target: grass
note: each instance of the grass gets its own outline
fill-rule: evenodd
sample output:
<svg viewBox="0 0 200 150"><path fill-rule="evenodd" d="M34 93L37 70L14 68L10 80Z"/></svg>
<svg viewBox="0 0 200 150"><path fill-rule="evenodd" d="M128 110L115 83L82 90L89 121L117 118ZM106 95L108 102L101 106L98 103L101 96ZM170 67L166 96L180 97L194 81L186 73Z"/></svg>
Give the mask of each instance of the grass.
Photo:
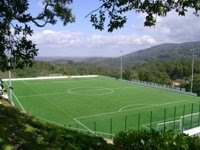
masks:
<svg viewBox="0 0 200 150"><path fill-rule="evenodd" d="M168 91L144 86L104 77L100 77L96 78L57 79L39 80L29 80L13 81L13 98L14 102L18 108L23 109L27 112L43 120L68 128L78 129L93 133L101 134L105 137L110 137L121 130L136 129L144 129L157 128L157 124L163 122L164 117L166 121L172 121L174 117L177 121L184 113L185 115L196 112L199 112L199 106L200 98L198 97ZM185 105L185 110L183 113L183 108ZM163 114L166 109L166 115ZM197 122L195 120L194 126Z"/></svg>

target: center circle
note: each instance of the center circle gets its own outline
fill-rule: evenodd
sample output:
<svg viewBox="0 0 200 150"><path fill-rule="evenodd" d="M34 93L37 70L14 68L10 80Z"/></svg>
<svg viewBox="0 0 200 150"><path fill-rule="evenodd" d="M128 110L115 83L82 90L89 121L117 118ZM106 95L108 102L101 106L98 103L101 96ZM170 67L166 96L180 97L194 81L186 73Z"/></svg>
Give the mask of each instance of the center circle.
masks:
<svg viewBox="0 0 200 150"><path fill-rule="evenodd" d="M80 87L76 88L72 88L68 90L69 95L70 94L79 95L91 96L96 95L105 95L113 93L113 89L104 87Z"/></svg>

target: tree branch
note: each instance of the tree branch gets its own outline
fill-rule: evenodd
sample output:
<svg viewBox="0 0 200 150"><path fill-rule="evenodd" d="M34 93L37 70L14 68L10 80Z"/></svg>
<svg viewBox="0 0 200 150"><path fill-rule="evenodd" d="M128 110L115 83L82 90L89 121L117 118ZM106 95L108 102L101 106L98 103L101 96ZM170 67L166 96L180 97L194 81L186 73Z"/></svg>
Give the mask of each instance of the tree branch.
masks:
<svg viewBox="0 0 200 150"><path fill-rule="evenodd" d="M99 10L100 9L102 9L105 4L106 3L103 4L98 8L92 11L84 17L87 18L89 16L93 13Z"/></svg>

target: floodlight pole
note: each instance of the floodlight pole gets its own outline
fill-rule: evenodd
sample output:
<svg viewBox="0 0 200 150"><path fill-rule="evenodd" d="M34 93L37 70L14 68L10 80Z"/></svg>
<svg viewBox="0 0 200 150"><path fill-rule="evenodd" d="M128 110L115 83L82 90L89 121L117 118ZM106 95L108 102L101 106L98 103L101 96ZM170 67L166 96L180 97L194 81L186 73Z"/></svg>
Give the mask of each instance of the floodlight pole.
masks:
<svg viewBox="0 0 200 150"><path fill-rule="evenodd" d="M123 51L121 49L120 53L121 51L121 74L120 75L121 81L123 77L122 76L122 68L123 70L122 66L123 68L122 61L122 53Z"/></svg>
<svg viewBox="0 0 200 150"><path fill-rule="evenodd" d="M192 53L192 68L191 81L191 87L190 91L193 92L193 82L194 68L194 53L195 49L191 49Z"/></svg>

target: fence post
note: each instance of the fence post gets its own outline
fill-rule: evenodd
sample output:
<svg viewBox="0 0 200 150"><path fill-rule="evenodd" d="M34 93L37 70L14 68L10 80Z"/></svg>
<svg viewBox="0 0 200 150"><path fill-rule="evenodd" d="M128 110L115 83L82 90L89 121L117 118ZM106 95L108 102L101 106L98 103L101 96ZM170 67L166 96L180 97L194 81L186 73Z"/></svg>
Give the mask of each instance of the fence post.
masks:
<svg viewBox="0 0 200 150"><path fill-rule="evenodd" d="M94 132L96 136L96 120L94 123Z"/></svg>
<svg viewBox="0 0 200 150"><path fill-rule="evenodd" d="M125 116L125 132L127 129L127 116Z"/></svg>
<svg viewBox="0 0 200 150"><path fill-rule="evenodd" d="M192 127L193 117L192 113L193 115L193 104L192 102L191 111L191 115L190 126L190 130Z"/></svg>
<svg viewBox="0 0 200 150"><path fill-rule="evenodd" d="M185 103L183 106L183 113L182 126L182 133L183 131L184 126L184 122L185 110Z"/></svg>
<svg viewBox="0 0 200 150"><path fill-rule="evenodd" d="M152 130L152 112L151 110L150 117L150 130Z"/></svg>
<svg viewBox="0 0 200 150"><path fill-rule="evenodd" d="M110 120L110 139L112 139L112 117Z"/></svg>
<svg viewBox="0 0 200 150"><path fill-rule="evenodd" d="M140 129L140 112L138 115L138 132Z"/></svg>
<svg viewBox="0 0 200 150"><path fill-rule="evenodd" d="M166 107L164 110L164 130L165 132L165 128L166 116Z"/></svg>
<svg viewBox="0 0 200 150"><path fill-rule="evenodd" d="M77 126L77 133L79 130L78 122L76 128Z"/></svg>
<svg viewBox="0 0 200 150"><path fill-rule="evenodd" d="M200 101L199 103L199 110L198 123L198 127L200 124Z"/></svg>
<svg viewBox="0 0 200 150"><path fill-rule="evenodd" d="M175 126L176 114L176 107L175 105L174 112L174 121L173 128L173 132L175 130Z"/></svg>

